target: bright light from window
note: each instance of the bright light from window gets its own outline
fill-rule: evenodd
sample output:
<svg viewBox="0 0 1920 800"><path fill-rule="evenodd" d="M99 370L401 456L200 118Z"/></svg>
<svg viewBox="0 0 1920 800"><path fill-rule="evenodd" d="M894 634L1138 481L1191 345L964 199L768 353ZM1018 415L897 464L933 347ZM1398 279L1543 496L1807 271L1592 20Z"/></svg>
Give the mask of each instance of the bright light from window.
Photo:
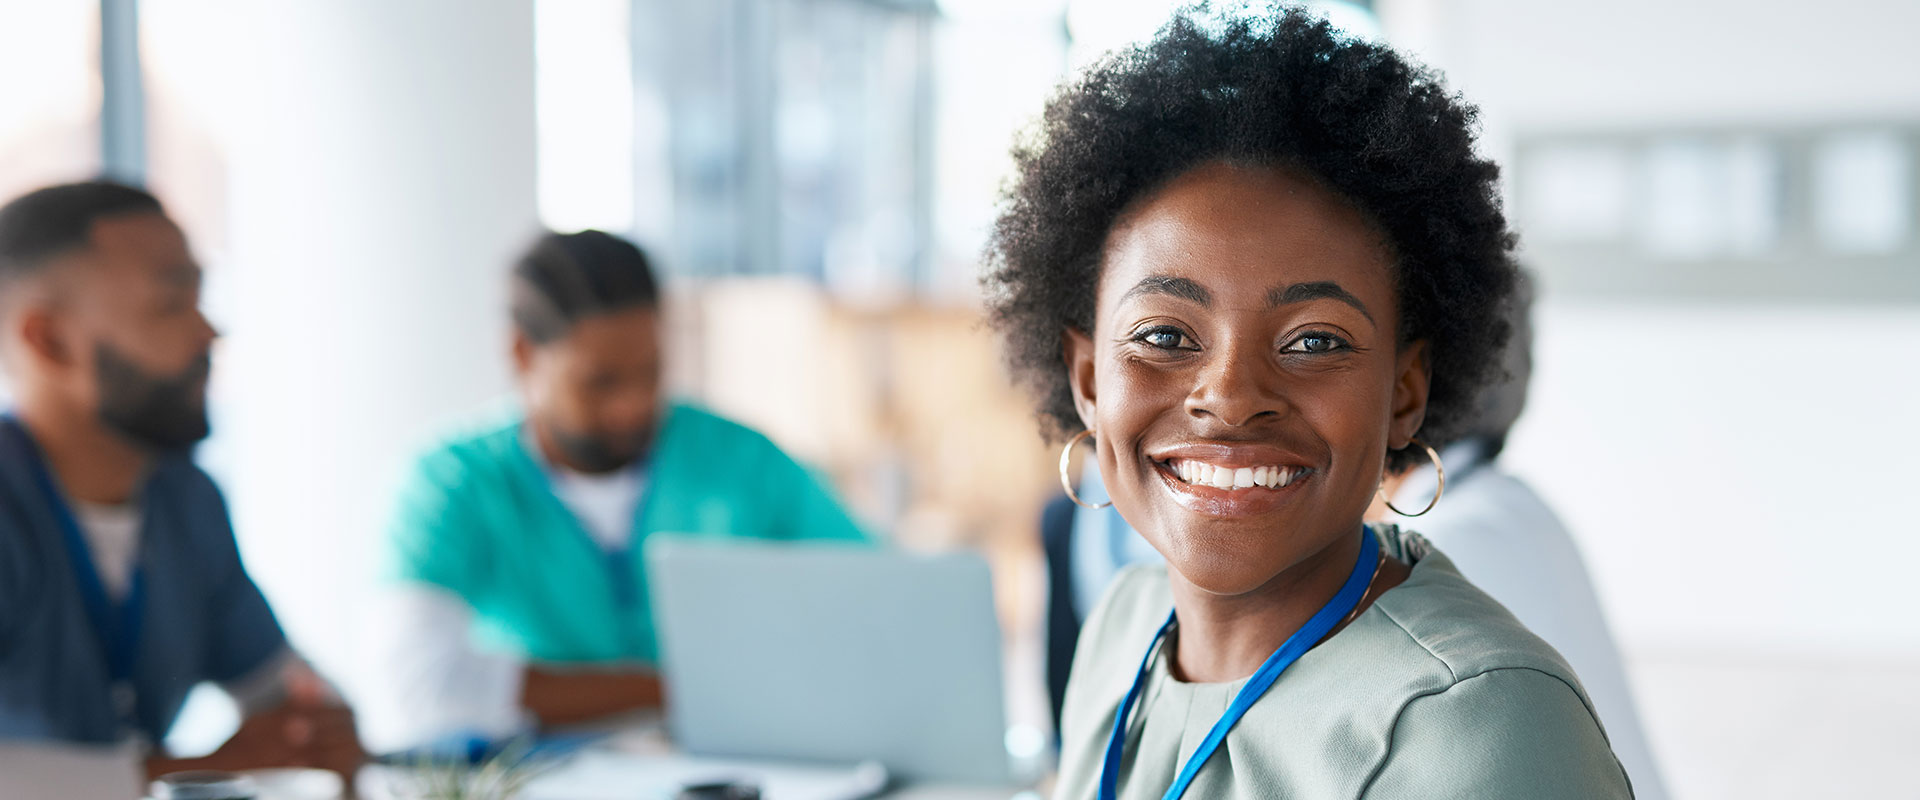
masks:
<svg viewBox="0 0 1920 800"><path fill-rule="evenodd" d="M99 3L82 0L56 0L45 2L17 2L0 4L0 203L47 183L84 179L100 169L98 123L101 98L97 63Z"/></svg>
<svg viewBox="0 0 1920 800"><path fill-rule="evenodd" d="M627 232L634 226L634 132L630 0L536 0L535 19L538 211L545 226L562 232L590 228Z"/></svg>

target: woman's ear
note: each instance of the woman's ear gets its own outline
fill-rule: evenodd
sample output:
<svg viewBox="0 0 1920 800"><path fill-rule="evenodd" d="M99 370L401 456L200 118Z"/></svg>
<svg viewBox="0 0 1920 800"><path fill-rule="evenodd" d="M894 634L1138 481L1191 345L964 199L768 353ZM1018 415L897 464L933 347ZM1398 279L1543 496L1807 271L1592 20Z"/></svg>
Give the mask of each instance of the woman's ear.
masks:
<svg viewBox="0 0 1920 800"><path fill-rule="evenodd" d="M1402 347L1397 354L1388 443L1391 450L1406 448L1423 423L1429 394L1431 377L1428 341L1420 340Z"/></svg>
<svg viewBox="0 0 1920 800"><path fill-rule="evenodd" d="M1093 340L1087 333L1069 326L1063 333L1061 345L1063 361L1068 373L1069 386L1075 407L1082 424L1088 430L1095 430L1096 408L1095 377L1094 363L1095 359Z"/></svg>

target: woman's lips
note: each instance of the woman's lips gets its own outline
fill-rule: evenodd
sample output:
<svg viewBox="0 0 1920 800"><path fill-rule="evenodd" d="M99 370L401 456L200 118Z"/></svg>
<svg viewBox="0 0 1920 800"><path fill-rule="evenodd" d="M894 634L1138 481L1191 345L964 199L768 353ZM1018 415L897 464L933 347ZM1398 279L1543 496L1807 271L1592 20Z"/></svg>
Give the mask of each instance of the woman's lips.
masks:
<svg viewBox="0 0 1920 800"><path fill-rule="evenodd" d="M1316 474L1311 468L1278 466L1226 467L1215 464L1182 463L1181 458L1170 461L1152 461L1154 470L1175 501L1192 512L1214 517L1242 517L1267 513L1291 501ZM1222 475L1230 471L1233 477L1227 489L1219 486ZM1208 479L1206 483L1188 481L1187 477Z"/></svg>

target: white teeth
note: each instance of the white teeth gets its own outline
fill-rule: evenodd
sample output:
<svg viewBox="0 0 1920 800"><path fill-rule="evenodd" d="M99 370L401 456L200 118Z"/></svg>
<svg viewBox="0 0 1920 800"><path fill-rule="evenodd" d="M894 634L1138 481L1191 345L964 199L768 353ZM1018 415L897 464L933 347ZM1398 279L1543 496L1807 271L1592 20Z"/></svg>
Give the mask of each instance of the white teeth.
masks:
<svg viewBox="0 0 1920 800"><path fill-rule="evenodd" d="M1194 460L1180 460L1171 465L1176 475L1183 481L1191 485L1207 486L1225 490L1250 488L1256 486L1278 489L1289 485L1305 471L1301 468L1270 466L1231 468L1215 466Z"/></svg>

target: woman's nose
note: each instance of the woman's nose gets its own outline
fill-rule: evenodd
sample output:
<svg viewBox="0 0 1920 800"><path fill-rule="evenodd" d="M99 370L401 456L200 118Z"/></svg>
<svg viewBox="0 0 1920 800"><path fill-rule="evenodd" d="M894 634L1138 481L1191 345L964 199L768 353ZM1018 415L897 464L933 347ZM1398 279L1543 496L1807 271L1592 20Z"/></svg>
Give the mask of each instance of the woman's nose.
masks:
<svg viewBox="0 0 1920 800"><path fill-rule="evenodd" d="M1214 351L1212 357L1195 375L1196 382L1186 400L1190 415L1211 417L1230 426L1243 426L1269 415L1280 416L1289 409L1278 388L1277 371L1264 346L1229 345Z"/></svg>

